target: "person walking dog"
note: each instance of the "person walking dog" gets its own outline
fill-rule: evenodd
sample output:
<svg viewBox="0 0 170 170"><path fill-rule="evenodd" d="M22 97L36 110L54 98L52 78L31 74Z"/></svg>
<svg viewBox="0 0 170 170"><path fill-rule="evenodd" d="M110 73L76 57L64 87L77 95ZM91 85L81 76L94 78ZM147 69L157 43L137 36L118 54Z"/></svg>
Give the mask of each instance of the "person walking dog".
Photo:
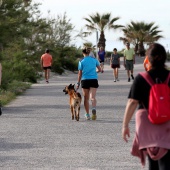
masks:
<svg viewBox="0 0 170 170"><path fill-rule="evenodd" d="M97 72L101 72L101 69L99 61L95 58L91 56L89 56L90 50L89 48L84 48L82 51L84 57L80 62L79 60L78 69L78 75L77 90L79 87L81 83L81 85L84 98L84 102L85 112L86 110L85 118L88 120L90 120L89 107L89 99L91 100L92 104L92 120L96 120L97 117L96 112L96 106L97 102L96 97L97 88L99 87L98 81L98 77ZM98 70L96 73L96 66Z"/></svg>

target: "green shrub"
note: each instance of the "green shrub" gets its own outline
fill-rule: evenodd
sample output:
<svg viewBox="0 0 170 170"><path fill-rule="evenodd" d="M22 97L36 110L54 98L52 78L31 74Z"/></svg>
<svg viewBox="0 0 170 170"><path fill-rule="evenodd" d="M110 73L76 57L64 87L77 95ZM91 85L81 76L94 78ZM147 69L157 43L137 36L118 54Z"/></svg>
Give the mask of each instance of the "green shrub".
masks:
<svg viewBox="0 0 170 170"><path fill-rule="evenodd" d="M15 80L11 82L7 85L7 90L1 89L0 90L0 103L2 106L7 104L11 101L18 95L23 93L26 89L30 88L31 84L32 83L20 82Z"/></svg>
<svg viewBox="0 0 170 170"><path fill-rule="evenodd" d="M63 72L64 74L64 69L62 67L61 63L56 60L57 61L53 61L52 67L52 71L61 75Z"/></svg>
<svg viewBox="0 0 170 170"><path fill-rule="evenodd" d="M16 95L13 93L9 91L6 91L0 90L0 105L3 106L7 104L12 100L15 99Z"/></svg>
<svg viewBox="0 0 170 170"><path fill-rule="evenodd" d="M9 91L15 94L16 95L23 93L23 92L31 86L31 83L26 82L22 82L15 80L12 81L12 82L8 84L8 89L7 87L8 91Z"/></svg>
<svg viewBox="0 0 170 170"><path fill-rule="evenodd" d="M54 61L52 65L52 71L56 72L57 73L62 74L64 71L64 69L72 71L76 71L78 66L78 62L77 59L76 59L72 57L61 57L55 60Z"/></svg>
<svg viewBox="0 0 170 170"><path fill-rule="evenodd" d="M24 61L19 61L21 62L3 62L2 65L2 81L1 88L5 89L6 90L9 83L10 83L14 80L20 81L23 82L27 82L36 83L39 77L37 73L33 67L32 67Z"/></svg>
<svg viewBox="0 0 170 170"><path fill-rule="evenodd" d="M62 64L63 68L71 71L76 71L78 66L78 61L76 59L72 58L65 58L62 60Z"/></svg>

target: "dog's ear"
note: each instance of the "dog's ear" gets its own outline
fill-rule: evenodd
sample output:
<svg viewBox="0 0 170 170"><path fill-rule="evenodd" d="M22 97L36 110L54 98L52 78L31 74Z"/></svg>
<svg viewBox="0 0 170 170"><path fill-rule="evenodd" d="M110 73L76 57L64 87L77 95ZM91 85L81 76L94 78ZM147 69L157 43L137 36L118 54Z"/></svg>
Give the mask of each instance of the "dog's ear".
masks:
<svg viewBox="0 0 170 170"><path fill-rule="evenodd" d="M68 87L68 89L72 87L72 85L71 83Z"/></svg>

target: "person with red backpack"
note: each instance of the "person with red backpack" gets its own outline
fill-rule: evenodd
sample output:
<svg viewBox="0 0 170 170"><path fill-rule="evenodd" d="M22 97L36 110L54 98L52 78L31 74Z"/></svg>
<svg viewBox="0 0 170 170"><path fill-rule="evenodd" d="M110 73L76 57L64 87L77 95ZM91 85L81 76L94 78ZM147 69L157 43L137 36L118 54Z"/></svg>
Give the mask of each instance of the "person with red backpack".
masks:
<svg viewBox="0 0 170 170"><path fill-rule="evenodd" d="M135 136L133 142L131 153L134 157L135 156L139 157L143 166L145 165L146 155L148 158L149 170L170 170L170 71L166 69L165 63L167 57L165 49L163 46L157 43L152 43L147 51L147 55L149 59L151 65L151 69L144 73L139 73L135 78L130 90L124 116L122 130L122 136L125 141L128 142L128 137L130 137L130 132L129 123L136 110L135 118L135 122L136 126L135 131Z"/></svg>

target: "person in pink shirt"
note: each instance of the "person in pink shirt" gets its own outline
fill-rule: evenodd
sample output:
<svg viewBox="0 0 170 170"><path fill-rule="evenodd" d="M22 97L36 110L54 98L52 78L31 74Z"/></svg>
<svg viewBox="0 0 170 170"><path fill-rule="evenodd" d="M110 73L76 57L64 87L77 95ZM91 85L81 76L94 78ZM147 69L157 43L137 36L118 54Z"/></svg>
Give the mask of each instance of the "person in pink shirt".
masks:
<svg viewBox="0 0 170 170"><path fill-rule="evenodd" d="M136 126L135 131L135 135L132 146L131 154L140 158L141 162L144 167L145 163L145 157L148 156L149 170L170 170L170 121L160 124L154 124L150 122L148 118L149 96L150 91L151 87L147 82L140 73L135 78L130 90L125 110L122 129L122 137L127 143L130 136L130 128L129 124L132 117L135 112L135 123ZM165 64L167 56L165 49L162 45L157 43L153 43L149 48L147 52L148 59L151 65L151 69L147 72L153 81L153 82L157 82L157 78L162 82L167 81L169 88L170 86L170 71L166 68Z"/></svg>
<svg viewBox="0 0 170 170"><path fill-rule="evenodd" d="M46 49L44 54L41 56L41 61L40 59L41 65L41 66L43 69L45 74L44 74L46 82L47 83L49 83L50 73L51 68L52 64L52 60L53 62L52 57L49 53L50 53L48 49Z"/></svg>

